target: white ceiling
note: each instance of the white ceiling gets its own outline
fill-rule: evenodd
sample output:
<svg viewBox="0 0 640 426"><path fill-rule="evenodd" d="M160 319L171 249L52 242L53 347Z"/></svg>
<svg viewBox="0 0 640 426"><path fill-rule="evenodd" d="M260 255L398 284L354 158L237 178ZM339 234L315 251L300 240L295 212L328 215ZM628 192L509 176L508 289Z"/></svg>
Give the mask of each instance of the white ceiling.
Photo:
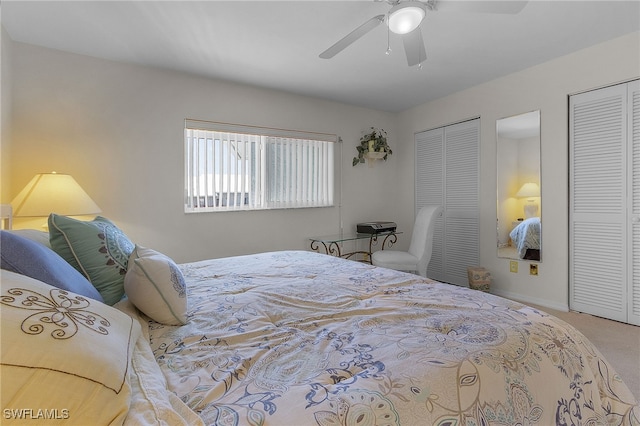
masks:
<svg viewBox="0 0 640 426"><path fill-rule="evenodd" d="M456 4L458 12L443 10L428 12L422 30L428 57L422 68L408 68L400 36L391 34L391 55L385 55L388 34L386 26L382 24L329 61L317 56L342 37L375 15L386 13L390 7L385 1L130 1L20 1L2 0L1 22L13 40L112 60L149 65L332 100L387 111L400 111L601 42L640 30L640 1L530 1L518 15L464 12L464 4Z"/></svg>

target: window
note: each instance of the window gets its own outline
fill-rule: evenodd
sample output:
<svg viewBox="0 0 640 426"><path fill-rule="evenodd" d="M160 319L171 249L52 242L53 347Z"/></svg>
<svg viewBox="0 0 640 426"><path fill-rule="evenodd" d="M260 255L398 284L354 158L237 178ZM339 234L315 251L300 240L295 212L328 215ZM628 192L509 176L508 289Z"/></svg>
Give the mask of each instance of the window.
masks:
<svg viewBox="0 0 640 426"><path fill-rule="evenodd" d="M283 130L192 120L185 120L185 212L199 212L285 208L323 207L333 205L334 175L334 144L338 138L334 135Z"/></svg>

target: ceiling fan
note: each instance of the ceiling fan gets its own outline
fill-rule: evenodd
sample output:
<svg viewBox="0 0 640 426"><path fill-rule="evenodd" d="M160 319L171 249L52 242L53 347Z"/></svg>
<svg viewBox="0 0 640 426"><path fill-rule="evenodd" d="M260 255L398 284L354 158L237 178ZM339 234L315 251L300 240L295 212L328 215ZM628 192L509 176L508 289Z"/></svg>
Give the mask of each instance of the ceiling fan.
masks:
<svg viewBox="0 0 640 426"><path fill-rule="evenodd" d="M319 55L322 59L330 59L382 23L386 21L389 31L402 36L403 43L407 60L409 66L420 65L426 58L426 52L421 30L421 25L428 11L453 10L461 10L473 12L481 12L511 14L515 14L521 11L527 3L527 0L509 1L481 1L427 0L423 1L413 0L385 0L391 7L387 14L381 14L373 17L355 29Z"/></svg>

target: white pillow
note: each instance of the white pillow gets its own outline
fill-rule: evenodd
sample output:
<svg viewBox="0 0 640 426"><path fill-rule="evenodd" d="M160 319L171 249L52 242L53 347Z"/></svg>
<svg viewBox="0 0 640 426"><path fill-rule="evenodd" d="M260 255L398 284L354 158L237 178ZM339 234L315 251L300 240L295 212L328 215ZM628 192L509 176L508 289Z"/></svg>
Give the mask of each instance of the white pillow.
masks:
<svg viewBox="0 0 640 426"><path fill-rule="evenodd" d="M51 249L51 246L49 238L49 232L42 231L34 229L20 229L18 230L10 230L9 232L23 237L43 245Z"/></svg>
<svg viewBox="0 0 640 426"><path fill-rule="evenodd" d="M5 421L10 424L38 423L29 420L42 419L65 419L68 424L121 424L126 416L130 406L131 392L129 376L134 345L141 333L140 325L129 316L101 302L60 289L26 276L3 270L0 273L0 332L2 336L0 371L2 382L1 404ZM17 420L22 415L22 422Z"/></svg>
<svg viewBox="0 0 640 426"><path fill-rule="evenodd" d="M149 317L160 323L170 325L182 325L187 323L187 307L186 286L183 275L175 263L168 257L156 251L136 245L129 258L128 269L124 279L124 286L125 292L130 301L141 311Z"/></svg>

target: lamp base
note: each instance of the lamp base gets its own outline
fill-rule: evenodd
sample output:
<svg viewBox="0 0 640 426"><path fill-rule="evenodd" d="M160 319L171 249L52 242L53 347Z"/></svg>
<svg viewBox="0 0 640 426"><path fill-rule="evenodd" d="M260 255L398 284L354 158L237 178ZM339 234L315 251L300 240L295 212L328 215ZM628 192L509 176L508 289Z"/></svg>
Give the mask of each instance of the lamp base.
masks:
<svg viewBox="0 0 640 426"><path fill-rule="evenodd" d="M533 202L529 202L524 205L524 210L525 216L526 218L530 218L538 216L538 210L539 208L537 203Z"/></svg>

